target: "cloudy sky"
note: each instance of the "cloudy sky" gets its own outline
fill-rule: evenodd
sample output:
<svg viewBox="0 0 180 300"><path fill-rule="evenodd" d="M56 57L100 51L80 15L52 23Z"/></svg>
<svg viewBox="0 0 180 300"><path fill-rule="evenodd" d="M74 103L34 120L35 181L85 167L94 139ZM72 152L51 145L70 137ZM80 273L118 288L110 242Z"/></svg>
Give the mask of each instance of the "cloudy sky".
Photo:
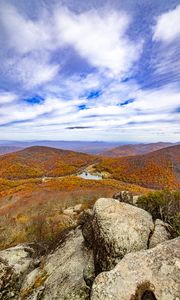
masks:
<svg viewBox="0 0 180 300"><path fill-rule="evenodd" d="M0 139L29 140L39 140L43 139L56 140L94 140L117 141L180 141L180 135L180 25L180 0L80 0L0 0Z"/></svg>

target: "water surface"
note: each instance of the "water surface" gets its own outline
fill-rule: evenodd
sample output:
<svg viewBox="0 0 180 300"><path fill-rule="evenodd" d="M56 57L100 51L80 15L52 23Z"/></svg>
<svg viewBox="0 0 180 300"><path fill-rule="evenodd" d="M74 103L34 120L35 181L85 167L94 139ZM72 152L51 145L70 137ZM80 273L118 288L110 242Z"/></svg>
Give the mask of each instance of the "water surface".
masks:
<svg viewBox="0 0 180 300"><path fill-rule="evenodd" d="M77 176L83 178L83 179L98 180L102 180L102 176L99 174L95 175L89 174L91 173L85 171L81 173Z"/></svg>

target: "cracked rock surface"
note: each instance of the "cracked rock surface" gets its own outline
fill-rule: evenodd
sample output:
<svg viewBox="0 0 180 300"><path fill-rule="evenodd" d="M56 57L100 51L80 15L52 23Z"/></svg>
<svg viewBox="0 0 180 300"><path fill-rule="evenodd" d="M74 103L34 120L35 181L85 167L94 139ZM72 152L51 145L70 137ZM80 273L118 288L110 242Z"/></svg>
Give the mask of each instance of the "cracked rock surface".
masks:
<svg viewBox="0 0 180 300"><path fill-rule="evenodd" d="M175 239L165 242L151 249L128 254L121 260L113 270L99 274L96 278L92 288L91 300L141 300L144 294L150 293L155 297L144 299L171 300L180 300L180 237Z"/></svg>
<svg viewBox="0 0 180 300"><path fill-rule="evenodd" d="M39 250L38 245L30 244L25 244L7 249L0 252L0 299L4 300L13 299L19 299L19 294L22 282L26 276L31 270L35 268L35 263L37 263L36 257Z"/></svg>
<svg viewBox="0 0 180 300"><path fill-rule="evenodd" d="M110 270L128 253L138 251L143 249L147 249L148 245L149 237L154 228L152 217L149 213L144 210L134 206L124 203L118 201L110 198L101 198L95 203L93 211L94 213L92 224L94 235L94 240L93 244L95 259L96 274L102 271Z"/></svg>

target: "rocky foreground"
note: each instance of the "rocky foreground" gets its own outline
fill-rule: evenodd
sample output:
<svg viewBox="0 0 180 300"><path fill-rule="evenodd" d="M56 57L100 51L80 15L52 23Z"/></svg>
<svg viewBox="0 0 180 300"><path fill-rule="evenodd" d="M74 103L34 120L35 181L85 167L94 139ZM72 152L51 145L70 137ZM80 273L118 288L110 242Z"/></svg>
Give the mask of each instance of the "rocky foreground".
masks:
<svg viewBox="0 0 180 300"><path fill-rule="evenodd" d="M159 220L153 222L152 217L149 213L133 205L114 199L100 198L95 204L93 210L85 211L81 217L81 225L61 237L58 244L47 254L41 244L25 244L4 250L0 252L0 299L7 300L7 299L46 300L56 299L63 300L153 300L180 300L180 237L171 240L168 225Z"/></svg>

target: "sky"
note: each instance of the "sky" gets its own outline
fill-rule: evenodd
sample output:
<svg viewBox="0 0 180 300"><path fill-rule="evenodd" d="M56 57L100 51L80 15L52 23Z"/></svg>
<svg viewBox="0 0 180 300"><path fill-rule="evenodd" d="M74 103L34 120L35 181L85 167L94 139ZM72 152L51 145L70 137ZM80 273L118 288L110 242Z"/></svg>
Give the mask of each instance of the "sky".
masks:
<svg viewBox="0 0 180 300"><path fill-rule="evenodd" d="M146 142L167 141L176 142L180 140L180 0L73 0L0 0L0 140L58 140L121 141Z"/></svg>

